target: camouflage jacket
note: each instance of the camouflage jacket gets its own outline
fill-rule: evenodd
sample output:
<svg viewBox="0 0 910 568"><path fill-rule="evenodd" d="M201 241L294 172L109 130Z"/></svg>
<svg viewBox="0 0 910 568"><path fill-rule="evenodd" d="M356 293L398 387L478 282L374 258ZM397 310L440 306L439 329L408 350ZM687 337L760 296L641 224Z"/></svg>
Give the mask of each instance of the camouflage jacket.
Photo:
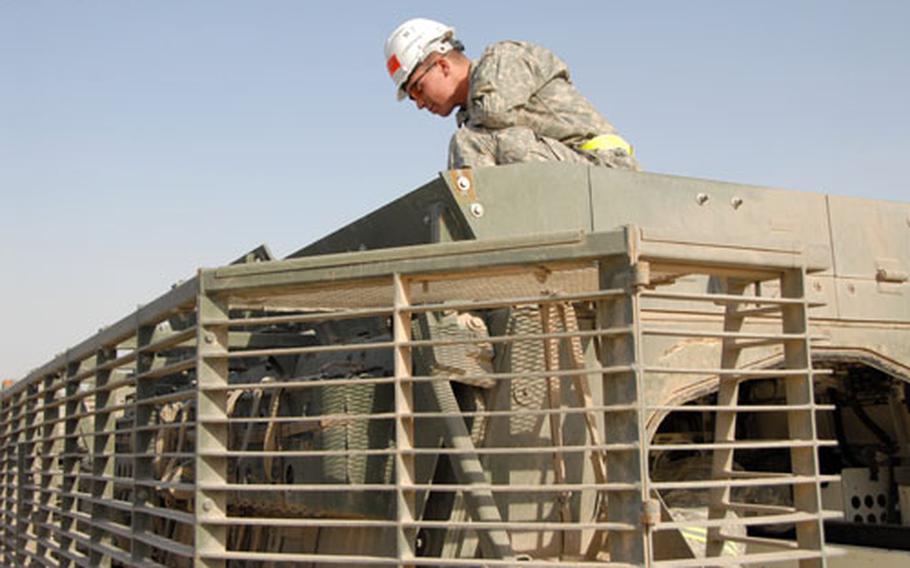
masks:
<svg viewBox="0 0 910 568"><path fill-rule="evenodd" d="M478 60L471 64L468 102L456 115L459 127L465 124L475 128L498 129L514 126L527 126L538 134L555 139L575 149L593 136L615 133L615 129L571 83L568 68L564 62L547 49L526 42L504 41L489 46Z"/></svg>

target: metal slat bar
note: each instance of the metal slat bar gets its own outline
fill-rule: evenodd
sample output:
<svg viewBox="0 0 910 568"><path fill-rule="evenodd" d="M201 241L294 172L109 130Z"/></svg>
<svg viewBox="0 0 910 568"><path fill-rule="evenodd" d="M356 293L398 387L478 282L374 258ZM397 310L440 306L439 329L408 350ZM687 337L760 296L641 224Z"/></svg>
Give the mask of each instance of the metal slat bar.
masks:
<svg viewBox="0 0 910 568"><path fill-rule="evenodd" d="M641 298L644 286L635 285L629 297L632 319L631 323L634 330L632 349L635 365L634 375L635 401L638 406L636 417L637 434L642 449L637 453L638 461L638 475L641 487L638 498L642 515L638 520L641 528L639 537L643 543L644 562L647 563L655 554L653 534L644 518L649 507L653 505L649 465L651 437L648 433L646 405L647 392L644 365L644 337ZM650 264L639 259L632 267L627 277L631 283L636 282L639 274L650 269Z"/></svg>
<svg viewBox="0 0 910 568"><path fill-rule="evenodd" d="M820 552L804 550L789 550L781 552L775 552L759 553L731 556L712 557L708 559L704 558L686 559L676 559L669 561L656 561L651 565L656 568L685 567L722 566L734 566L758 564L764 565L774 563L813 560L817 560L827 556ZM735 541L741 540L728 535L728 540Z"/></svg>
<svg viewBox="0 0 910 568"><path fill-rule="evenodd" d="M642 298L653 298L686 301L704 301L727 305L748 304L762 304L771 306L800 305L806 301L802 298L776 298L738 294L716 294L672 292L657 290L643 290L640 294ZM817 306L823 306L824 304L819 303L810 305Z"/></svg>
<svg viewBox="0 0 910 568"><path fill-rule="evenodd" d="M599 267L599 288L606 290L620 290L624 292L609 302L597 302L596 307L595 328L600 329L633 328L633 334L622 336L609 336L603 339L597 354L601 368L617 367L626 369L621 372L601 375L601 387L604 405L629 405L635 408L635 419L616 413L603 413L604 438L605 444L646 444L641 428L641 394L640 313L635 289L631 284L634 280L634 269L627 259L613 260L603 259ZM643 508L643 497L649 490L644 486L647 481L647 469L642 469L642 455L647 451L636 451L616 455L605 461L607 485L622 485L627 489L609 496L610 505L603 513L607 522L639 525ZM644 531L611 533L596 530L584 556L595 558L607 550L611 560L643 566L650 551L649 540ZM595 368L587 373L598 373Z"/></svg>
<svg viewBox="0 0 910 568"><path fill-rule="evenodd" d="M0 508L0 541L2 545L0 551L4 564L12 565L14 546L8 546L14 534L12 509L10 499L14 494L13 480L12 473L14 445L13 437L10 433L12 428L11 407L11 396L0 397L0 414L3 418L0 435L0 481L2 485L2 501L8 505Z"/></svg>
<svg viewBox="0 0 910 568"><path fill-rule="evenodd" d="M203 554L199 556L203 559L284 563L314 563L318 565L327 565L338 564L348 566L401 566L401 560L396 558L337 554L276 553L254 552L241 552L230 551L216 555ZM440 558L416 557L407 561L408 566L463 566L475 568L478 564L478 559ZM514 559L499 560L483 558L482 562L483 566L506 566L513 567L517 565L530 568L552 568L561 564L547 561L523 560L517 563ZM636 568L636 565L619 562L591 562L578 560L572 562L572 567L585 568Z"/></svg>
<svg viewBox="0 0 910 568"><path fill-rule="evenodd" d="M683 337L701 338L738 339L772 340L779 342L805 340L809 338L807 334L803 333L785 334L787 333L768 333L733 331L722 331L687 329L659 328L649 328L645 327L642 330L643 335L650 336Z"/></svg>
<svg viewBox="0 0 910 568"><path fill-rule="evenodd" d="M635 405L614 405L608 406L598 405L585 408L568 407L556 409L543 408L539 409L463 411L457 413L447 412L428 412L418 411L408 415L418 420L432 420L452 417L473 418L480 418L526 416L546 416L552 414L568 415L583 414L590 412L628 412L636 410ZM233 424L251 424L272 422L279 424L303 424L328 422L334 424L342 424L355 423L359 421L370 421L391 420L395 418L395 414L378 412L367 414L320 414L296 417L283 416L271 417L233 417L225 419L222 423ZM209 420L212 424L218 421ZM675 408L690 408L688 407L671 407ZM648 406L649 410L656 408ZM779 407L783 411L786 407Z"/></svg>
<svg viewBox="0 0 910 568"><path fill-rule="evenodd" d="M412 304L408 306L409 313L415 314L444 311L448 310L469 311L492 309L513 305L535 305L553 303L607 300L625 295L625 290L613 289L571 294L546 295L498 298L494 300L459 301L436 303ZM292 323L316 323L373 317L391 316L395 310L390 307L355 310L328 311L317 313L230 319L210 322L211 325L227 325L231 327L259 326Z"/></svg>
<svg viewBox="0 0 910 568"><path fill-rule="evenodd" d="M193 452L154 452L156 453L133 454L124 453L115 455L128 459L134 457L171 458L192 460L197 455Z"/></svg>
<svg viewBox="0 0 910 568"><path fill-rule="evenodd" d="M195 359L187 359L171 363L165 364L161 366L152 366L137 373L135 378L136 382L146 379L158 378L178 373L195 368L196 363Z"/></svg>
<svg viewBox="0 0 910 568"><path fill-rule="evenodd" d="M776 514L787 514L794 513L798 510L795 507L787 506L752 503L736 502L723 503L723 509L745 513Z"/></svg>
<svg viewBox="0 0 910 568"><path fill-rule="evenodd" d="M323 450L281 450L269 451L247 450L230 450L215 452L199 452L199 455L209 457L248 458L265 457L312 457L347 456L418 455L468 455L472 454L487 455L556 454L562 454L585 453L589 451L624 452L635 451L639 449L638 444L626 443L620 444L584 445L564 446L481 447L470 449L441 447L421 447L405 449Z"/></svg>
<svg viewBox="0 0 910 568"><path fill-rule="evenodd" d="M736 440L728 442L707 443L653 444L649 446L652 451L682 451L705 450L745 450L816 447L836 447L838 443L836 440Z"/></svg>
<svg viewBox="0 0 910 568"><path fill-rule="evenodd" d="M716 406L704 405L648 405L646 410L653 411L694 412L738 412L742 413L759 412L817 411L835 411L835 405L819 405L799 404L795 405L783 404L778 405L734 405L726 406L720 405Z"/></svg>
<svg viewBox="0 0 910 568"><path fill-rule="evenodd" d="M131 516L131 526L127 535L119 535L130 539L132 561L137 562L149 557L151 553L149 545L138 536L151 530L153 520L137 510L152 504L153 498L149 491L140 485L155 479L153 460L140 455L154 449L155 439L148 431L141 431L137 428L147 425L154 419L153 409L144 402L155 395L154 383L150 380L154 369L168 366L159 364L160 359L153 353L145 351L155 333L155 326L151 324L137 326L136 335L138 357L136 363L135 389L133 411L133 430L131 434L132 472L133 489L131 494L134 510Z"/></svg>
<svg viewBox="0 0 910 568"><path fill-rule="evenodd" d="M438 521L430 520L417 520L406 524L412 528L457 529L482 530L500 529L512 532L561 531L578 531L596 529L604 530L627 531L637 530L637 525L602 522L589 522L505 521L496 523L475 521L459 522L447 520ZM245 517L229 517L220 522L226 525L261 526L287 528L392 528L398 526L398 521L394 520L303 518Z"/></svg>
<svg viewBox="0 0 910 568"><path fill-rule="evenodd" d="M47 439L53 432L53 424L59 416L59 409L45 406L44 410L41 445L41 449L37 457L41 463L40 487L38 491L37 515L36 524L39 528L37 532L37 542L36 553L39 558L44 558L48 551L45 543L49 537L50 531L47 526L50 516L46 507L50 505L51 493L42 490L52 486L55 482L52 476L43 474L55 467L56 458L49 454L54 454L54 443ZM57 378L51 375L44 378L42 392L45 403L53 400L55 394L50 388Z"/></svg>
<svg viewBox="0 0 910 568"><path fill-rule="evenodd" d="M195 511L196 521L194 527L195 558L194 564L203 568L226 568L226 560L218 556L226 553L228 546L228 527L207 522L227 517L228 501L226 492L210 490L207 485L223 486L228 480L228 465L226 457L206 456L201 452L226 450L229 446L228 427L220 422L208 423L210 418L221 422L228 417L226 388L229 378L228 360L220 355L227 354L229 347L229 332L226 324L213 322L223 322L229 319L229 307L223 299L210 296L200 282L197 299L197 346L196 369L197 376L195 484L190 490L195 492Z"/></svg>
<svg viewBox="0 0 910 568"><path fill-rule="evenodd" d="M109 432L84 432L76 434L53 436L49 437L50 440L60 440L86 438L92 438L98 436L103 436L110 433L119 434L132 434L137 432L154 431L182 428L183 424L179 423L152 423L152 424L140 427L135 427L119 428L115 431ZM86 454L78 453L73 455L83 456ZM195 425L191 421L188 425ZM67 454L61 452L61 456Z"/></svg>
<svg viewBox="0 0 910 568"><path fill-rule="evenodd" d="M825 551L820 482L813 485L793 486L793 503L798 510L819 516L813 522L796 522L796 539L801 550ZM815 405L814 383L812 375L798 376L785 378L786 395L787 403ZM820 471L818 447L791 447L790 458L793 472L803 476L818 476ZM805 413L789 413L787 421L790 438L801 440L817 440L816 413ZM809 332L808 308L804 303L788 305L782 311L782 329L785 333L800 334ZM802 269L785 271L780 277L781 297L804 299L806 286L806 270ZM790 368L812 367L811 347L809 341L784 343L784 364ZM800 561L800 568L823 568L825 563L821 559Z"/></svg>
<svg viewBox="0 0 910 568"><path fill-rule="evenodd" d="M840 477L831 475L805 476L794 475L778 478L761 478L752 480L730 479L695 480L691 481L669 482L652 482L651 487L658 490L677 489L704 489L761 486L784 485L797 485L815 484L838 481Z"/></svg>
<svg viewBox="0 0 910 568"><path fill-rule="evenodd" d="M115 475L115 462L114 458L116 418L114 416L113 391L106 389L98 390L99 386L104 387L110 379L112 371L104 367L106 363L116 359L116 350L99 350L96 356L98 364L95 375L95 399L92 471L92 498L90 502L91 522L90 536L92 544L99 544L103 546L112 546L113 542L111 534L98 527L97 523L110 521L109 512L110 508L107 503L114 500L114 484L108 480ZM110 557L106 557L93 546L89 554L92 564L101 568L108 568L111 564Z"/></svg>
<svg viewBox="0 0 910 568"><path fill-rule="evenodd" d="M627 334L631 332L631 328L619 328L615 329L539 334L492 336L486 336L476 339L458 339L412 340L400 343L390 342L370 342L294 347L283 347L266 349L232 350L226 356L232 359L243 358L256 358L274 356L317 354L389 349L396 347L436 347L484 343L495 344L508 344L523 341L533 341L547 339L562 339L574 337L588 338Z"/></svg>
<svg viewBox="0 0 910 568"><path fill-rule="evenodd" d="M724 540L750 545L759 545L784 549L793 553L800 550L799 544L793 541L773 538L757 537L742 535L737 535L722 533L721 535ZM792 556L791 560L799 559L799 556ZM813 551L804 551L807 552L815 552Z"/></svg>
<svg viewBox="0 0 910 568"><path fill-rule="evenodd" d="M37 530L34 513L36 502L34 497L38 487L33 484L35 453L37 446L36 436L38 421L38 409L40 380L28 385L26 392L24 424L23 431L24 435L18 446L18 499L17 503L18 523L17 527L20 533L19 544L24 551L28 546L28 541L35 541Z"/></svg>
<svg viewBox="0 0 910 568"><path fill-rule="evenodd" d="M524 334L484 336L472 339L436 339L416 340L406 343L410 347L431 347L478 344L510 344L525 341L537 341L559 339L584 338L600 338L618 335L627 335L634 331L632 327L622 327L618 328L574 331Z"/></svg>
<svg viewBox="0 0 910 568"><path fill-rule="evenodd" d="M148 515L170 520L184 524L193 524L195 521L195 515L188 512L171 509L167 509L160 507L154 507L151 506L134 509Z"/></svg>
<svg viewBox="0 0 910 568"><path fill-rule="evenodd" d="M539 378L544 379L551 376L560 377L574 377L600 374L605 375L629 372L634 368L630 365L617 365L609 367L587 367L583 369L571 369L567 370L513 373L455 374L451 375L413 376L400 378L401 383L425 383L446 380L457 382L467 382L473 380L488 380L495 381L519 378L535 379ZM315 379L309 380L260 383L239 383L200 387L202 391L208 392L242 390L309 389L330 386L371 385L394 384L396 379L393 377L367 378L337 379Z"/></svg>
<svg viewBox="0 0 910 568"><path fill-rule="evenodd" d="M172 331L167 334L161 335L157 333L152 337L150 342L143 348L143 351L150 352L159 352L178 345L188 340L196 338L197 331L195 326L191 326L181 330Z"/></svg>
<svg viewBox="0 0 910 568"><path fill-rule="evenodd" d="M166 430L179 429L185 426L188 427L192 427L196 426L196 422L189 422L185 423L177 422L171 423L154 423L141 427L136 427L119 430L117 432L130 433L148 431L162 431Z"/></svg>
<svg viewBox="0 0 910 568"><path fill-rule="evenodd" d="M79 497L77 481L78 476L79 460L74 457L68 457L61 460L63 475L59 493L60 499L60 509L63 516L59 526L58 539L62 551L72 554L74 545L73 535L75 530L73 513L77 510L77 501ZM80 363L68 363L66 372L68 379L66 384L65 415L70 418L77 412L79 399L74 396L78 391L79 383L69 379L80 373ZM64 453L72 456L81 453L77 443L79 421L71 418L65 422Z"/></svg>
<svg viewBox="0 0 910 568"><path fill-rule="evenodd" d="M133 483L138 487L146 487L158 490L172 490L192 492L196 487L193 483L173 482L166 482L153 479L149 479L147 480L137 480Z"/></svg>
<svg viewBox="0 0 910 568"><path fill-rule="evenodd" d="M725 368L699 368L646 366L643 370L647 373L688 374L711 376L716 375L723 377L764 378L799 377L809 375L826 375L831 373L826 370L815 370L810 367L794 369L747 369Z"/></svg>
<svg viewBox="0 0 910 568"><path fill-rule="evenodd" d="M397 560L410 560L416 557L416 531L405 525L418 517L416 505L416 495L413 487L416 481L414 456L402 452L415 446L414 419L402 415L414 413L413 384L402 382L403 378L409 377L413 374L411 348L406 344L411 341L411 322L410 313L406 311L410 303L410 283L397 274L392 274L393 299L392 330L393 340L389 346L393 348L394 368L395 448L395 470Z"/></svg>
<svg viewBox="0 0 910 568"><path fill-rule="evenodd" d="M820 514L813 514L802 512L743 517L716 519L708 519L662 522L653 529L659 531L666 530L677 530L691 527L720 528L739 526L745 527L757 525L792 524L829 518L840 518L842 514L832 511L827 511Z"/></svg>
<svg viewBox="0 0 910 568"><path fill-rule="evenodd" d="M394 341L371 342L294 347L289 347L265 349L236 350L228 352L206 355L207 358L229 358L233 359L299 355L337 353L343 353L353 351L390 350L398 347Z"/></svg>
<svg viewBox="0 0 910 568"><path fill-rule="evenodd" d="M160 550L172 554L186 558L191 558L195 555L193 547L149 532L134 535L133 538L137 538L147 545Z"/></svg>
<svg viewBox="0 0 910 568"><path fill-rule="evenodd" d="M489 491L495 493L536 493L545 494L586 489L619 492L638 492L641 485L633 483L609 482L607 483L584 483L557 485L553 484L544 486L527 484L492 485L478 486L474 484L426 484L414 483L411 487L416 491L455 492L464 491ZM362 484L233 484L208 484L200 483L197 487L213 493L238 492L299 492L303 493L314 492L348 492L352 491L375 492L397 492L398 485Z"/></svg>
<svg viewBox="0 0 910 568"><path fill-rule="evenodd" d="M497 298L492 300L457 301L432 304L426 304L412 305L410 309L412 313L423 313L449 310L470 311L496 308L505 306L526 305L544 305L569 302L607 301L624 297L627 291L616 288L614 289L604 289L575 293L543 294L535 296Z"/></svg>
<svg viewBox="0 0 910 568"><path fill-rule="evenodd" d="M137 405L144 405L157 406L167 404L173 402L177 402L187 400L194 400L196 395L195 390L184 390L162 395L152 396L146 397L141 400L136 402Z"/></svg>
<svg viewBox="0 0 910 568"><path fill-rule="evenodd" d="M392 315L393 310L390 306L381 308L374 308L354 310L321 311L317 313L271 316L262 316L243 318L234 318L222 320L215 319L210 321L208 325L217 326L226 326L230 328L254 326L264 326L297 323L320 323L328 321L338 321L376 317L387 317Z"/></svg>

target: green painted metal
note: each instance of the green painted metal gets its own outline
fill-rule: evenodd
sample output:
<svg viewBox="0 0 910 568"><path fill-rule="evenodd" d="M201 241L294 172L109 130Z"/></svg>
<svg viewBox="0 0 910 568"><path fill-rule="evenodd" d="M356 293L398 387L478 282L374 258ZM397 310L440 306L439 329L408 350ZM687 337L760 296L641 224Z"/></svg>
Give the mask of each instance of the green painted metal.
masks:
<svg viewBox="0 0 910 568"><path fill-rule="evenodd" d="M748 561L799 561L803 567L826 564L819 440L832 422L815 418L819 362L842 374L875 368L895 381L910 381L910 205L555 163L448 171L407 195L279 261L262 246L227 266L207 269L42 366L0 396L0 478L7 508L0 517L0 556L10 565L245 566L259 561L348 565L470 565L480 554L488 565L635 565L700 562L675 508L654 501L689 481L655 480L659 455L681 450L679 439L660 448L654 435L662 421L688 411L683 403L697 400L715 420L710 440L693 443L691 452L715 452L709 480L690 482L717 497L693 525L704 529L708 554L719 554L733 541L720 527L737 487L762 483L730 471L741 449L760 453L763 442L741 436L732 408L748 391L739 382L778 380L787 420L756 421L763 433L783 427L787 437L770 445L788 453L794 497L784 516L796 526L798 551L752 555ZM456 320L465 313L489 327L478 334L411 333L422 313ZM450 358L479 337L497 353L489 372ZM595 448L576 396L579 377L588 382L604 448ZM574 330L545 321L547 301L577 310L582 325ZM758 517L735 517L739 523L774 525L774 506L758 500ZM608 481L598 483L584 455L605 451ZM549 441L566 446L560 462L530 449ZM582 351L583 369L566 364L568 350ZM897 429L901 450L910 456L910 432ZM433 348L450 355L427 368ZM546 493L562 476L566 489Z"/></svg>

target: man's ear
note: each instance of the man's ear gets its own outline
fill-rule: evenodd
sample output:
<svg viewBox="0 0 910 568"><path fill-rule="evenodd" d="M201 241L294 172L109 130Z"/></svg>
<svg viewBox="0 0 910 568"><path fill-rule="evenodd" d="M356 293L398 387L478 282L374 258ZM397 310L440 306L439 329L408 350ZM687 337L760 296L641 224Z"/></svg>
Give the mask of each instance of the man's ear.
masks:
<svg viewBox="0 0 910 568"><path fill-rule="evenodd" d="M440 68L440 69L444 76L448 77L452 71L452 64L450 60L446 57L442 57L438 60L437 64Z"/></svg>

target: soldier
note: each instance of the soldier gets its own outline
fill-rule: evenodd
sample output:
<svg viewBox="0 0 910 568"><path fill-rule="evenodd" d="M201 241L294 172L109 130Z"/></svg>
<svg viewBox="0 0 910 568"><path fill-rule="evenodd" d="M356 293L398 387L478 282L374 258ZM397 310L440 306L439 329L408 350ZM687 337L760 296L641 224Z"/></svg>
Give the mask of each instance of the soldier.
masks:
<svg viewBox="0 0 910 568"><path fill-rule="evenodd" d="M614 128L572 84L566 64L547 49L525 42L503 41L489 46L478 61L472 62L463 53L464 46L455 37L453 28L432 20L417 18L406 21L393 31L385 43L386 67L396 86L398 101L408 97L421 109L445 117L458 107L456 117L459 128L450 140L448 168L476 167L532 161L563 161L634 170L639 170L632 146L616 133Z"/></svg>

